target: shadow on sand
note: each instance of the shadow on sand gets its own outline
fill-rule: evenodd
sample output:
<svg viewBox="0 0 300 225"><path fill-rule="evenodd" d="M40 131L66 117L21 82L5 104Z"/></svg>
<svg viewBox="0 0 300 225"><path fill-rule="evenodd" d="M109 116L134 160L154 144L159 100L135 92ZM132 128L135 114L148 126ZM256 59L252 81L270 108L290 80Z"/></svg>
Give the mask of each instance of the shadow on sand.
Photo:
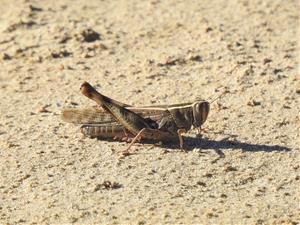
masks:
<svg viewBox="0 0 300 225"><path fill-rule="evenodd" d="M287 147L283 146L275 145L253 144L249 143L229 140L225 139L218 141L200 138L190 137L184 137L184 148L188 151L190 151L196 148L199 149L205 150L206 149L213 149L217 151L228 149L240 149L244 151L255 152L272 152L291 151L291 149ZM178 145L172 144L166 144L162 146L164 146L173 149L179 149Z"/></svg>
<svg viewBox="0 0 300 225"><path fill-rule="evenodd" d="M211 140L203 138L189 137L185 136L184 139L184 150L188 151L192 151L194 149L202 149L200 150L212 149L216 151L219 155L223 155L222 150L231 149L240 149L244 151L253 152L274 152L291 151L291 149L287 147L283 146L275 145L253 144L249 143L229 140L226 138L222 140L219 141ZM179 150L179 143L165 143L157 145L150 141L142 141L142 143L146 143L150 144L151 143L162 148L172 149L176 150L175 149ZM105 140L108 141L117 141L115 140Z"/></svg>

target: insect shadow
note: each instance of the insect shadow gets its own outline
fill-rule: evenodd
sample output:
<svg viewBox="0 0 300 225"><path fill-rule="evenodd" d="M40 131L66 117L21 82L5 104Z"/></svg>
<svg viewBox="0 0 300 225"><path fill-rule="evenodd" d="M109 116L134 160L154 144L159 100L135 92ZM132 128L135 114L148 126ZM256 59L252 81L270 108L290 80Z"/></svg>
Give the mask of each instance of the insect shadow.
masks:
<svg viewBox="0 0 300 225"><path fill-rule="evenodd" d="M207 149L213 149L217 151L221 154L220 150L231 149L240 149L244 151L255 152L260 152L258 151L267 152L272 152L291 151L291 149L287 147L278 145L253 144L244 142L242 142L235 140L226 140L229 138L226 138L222 140L217 141L204 138L189 137L185 137L184 139L184 143L185 143L184 147L186 151L190 151L197 148L204 150ZM164 146L171 149L178 149L178 145L170 144L165 144Z"/></svg>
<svg viewBox="0 0 300 225"><path fill-rule="evenodd" d="M217 141L204 138L185 136L184 139L184 151L191 151L195 149L202 149L200 150L212 149L216 151L221 157L225 155L221 150L232 149L240 149L244 151L253 152L274 152L291 151L291 149L287 147L278 145L253 144L239 141L235 140L228 140L228 138L225 138L222 140ZM166 149L175 150L180 150L179 146L179 142L177 143L161 143L158 145L154 142L145 140L141 143L149 144L153 144L162 148ZM111 140L107 139L106 141L114 142L119 140ZM102 139L97 139L100 140Z"/></svg>

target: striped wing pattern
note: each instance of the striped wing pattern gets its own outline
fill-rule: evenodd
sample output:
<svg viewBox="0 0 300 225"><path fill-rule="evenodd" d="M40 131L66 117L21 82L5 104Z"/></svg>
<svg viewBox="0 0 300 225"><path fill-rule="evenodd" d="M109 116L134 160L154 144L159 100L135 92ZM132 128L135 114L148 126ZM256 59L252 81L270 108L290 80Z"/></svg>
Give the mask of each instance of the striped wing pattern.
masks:
<svg viewBox="0 0 300 225"><path fill-rule="evenodd" d="M115 118L109 113L106 112L103 108L95 106L96 107L80 108L67 108L62 110L62 112L61 117L63 121L76 124L106 124L110 123L117 122ZM167 110L165 109L154 109L139 107L125 107L128 109L140 115L145 118L150 118L155 121L159 122L164 116L169 114Z"/></svg>

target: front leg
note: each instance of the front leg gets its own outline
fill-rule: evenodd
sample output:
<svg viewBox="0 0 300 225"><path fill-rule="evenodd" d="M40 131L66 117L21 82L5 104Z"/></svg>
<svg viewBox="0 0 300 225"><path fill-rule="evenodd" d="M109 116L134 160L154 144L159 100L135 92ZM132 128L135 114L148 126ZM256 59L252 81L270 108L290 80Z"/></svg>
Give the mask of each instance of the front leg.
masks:
<svg viewBox="0 0 300 225"><path fill-rule="evenodd" d="M204 128L198 127L197 130L198 132L196 136L201 138L202 136L202 131L204 133L208 133L208 130Z"/></svg>
<svg viewBox="0 0 300 225"><path fill-rule="evenodd" d="M184 145L183 137L183 133L184 135L186 133L186 129L178 129L177 132L180 144L180 149L183 149L183 143Z"/></svg>

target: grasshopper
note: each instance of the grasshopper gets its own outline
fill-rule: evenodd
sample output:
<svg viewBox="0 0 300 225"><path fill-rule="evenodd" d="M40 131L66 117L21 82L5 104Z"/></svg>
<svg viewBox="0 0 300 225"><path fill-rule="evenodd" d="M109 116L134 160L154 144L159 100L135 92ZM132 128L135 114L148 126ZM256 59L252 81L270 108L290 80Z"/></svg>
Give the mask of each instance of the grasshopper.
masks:
<svg viewBox="0 0 300 225"><path fill-rule="evenodd" d="M66 122L77 124L83 124L80 131L86 136L102 138L120 138L129 140L131 134L134 137L129 145L123 153L124 155L129 154L130 147L137 141L143 139L161 141L163 142L179 140L181 150L183 147L183 134L193 127L198 129L200 135L202 124L206 121L209 111L211 102L199 99L193 102L179 104L136 107L126 104L120 102L110 98L98 92L88 83L84 82L80 89L82 94L96 102L100 106L83 109L73 109L71 108L62 110L62 119Z"/></svg>

